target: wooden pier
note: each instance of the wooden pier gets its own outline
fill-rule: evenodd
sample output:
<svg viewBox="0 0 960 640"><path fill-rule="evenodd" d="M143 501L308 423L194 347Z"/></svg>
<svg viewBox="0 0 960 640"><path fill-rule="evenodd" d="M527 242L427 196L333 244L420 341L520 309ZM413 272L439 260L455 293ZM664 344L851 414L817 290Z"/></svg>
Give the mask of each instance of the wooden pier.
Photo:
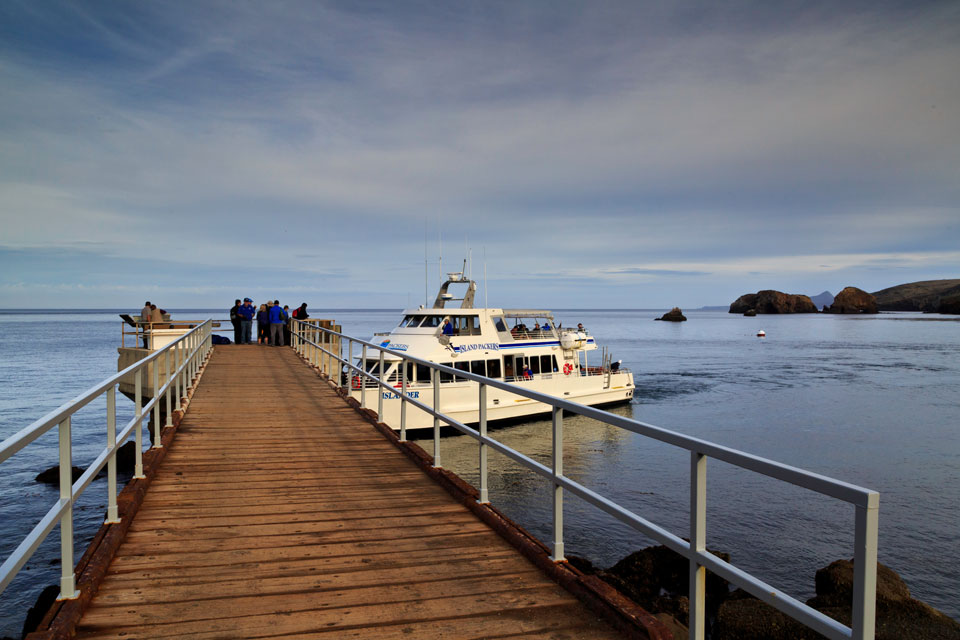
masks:
<svg viewBox="0 0 960 640"><path fill-rule="evenodd" d="M174 437L170 439L142 502L97 591L79 621L68 624L79 638L597 638L624 637L522 554L461 501L454 498L289 349L254 346L216 347Z"/></svg>

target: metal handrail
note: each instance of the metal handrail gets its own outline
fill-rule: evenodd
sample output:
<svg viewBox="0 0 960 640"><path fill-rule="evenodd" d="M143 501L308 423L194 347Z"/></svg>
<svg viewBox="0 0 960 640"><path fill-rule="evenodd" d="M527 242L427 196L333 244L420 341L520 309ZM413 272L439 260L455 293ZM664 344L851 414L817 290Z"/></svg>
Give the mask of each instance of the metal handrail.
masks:
<svg viewBox="0 0 960 640"><path fill-rule="evenodd" d="M875 633L875 603L879 497L878 492L697 438L483 376L444 366L321 327L294 325L292 348L342 388L342 366L348 369L347 381L362 375L360 408L366 408L367 379L382 390L378 395L378 421L383 418L383 390L395 393L395 383L382 380L384 354L430 368L434 394L432 406L408 396L406 376L401 374L400 441L406 441L406 407L410 404L433 416L433 466L441 468L440 422L478 441L479 447L480 502L488 502L486 453L491 448L550 481L553 486L553 561L564 561L563 522L563 490L568 491L629 526L687 558L690 564L689 623L690 638L703 640L706 626L705 593L707 569L830 639L873 640ZM706 464L709 457L847 502L855 506L854 575L852 627L848 627L746 572L706 551ZM690 542L563 475L562 423L565 410L690 451ZM488 386L549 405L552 413L553 449L551 464L545 466L487 435L486 398ZM440 412L440 372L479 382L477 430ZM368 348L378 350L381 365L376 376L353 364L354 343L361 345L361 361L366 364ZM346 340L346 355L325 348L333 344L333 336L339 337L339 351Z"/></svg>
<svg viewBox="0 0 960 640"><path fill-rule="evenodd" d="M76 599L80 594L75 585L73 550L73 504L106 465L108 474L108 503L106 524L120 523L117 502L116 451L134 431L136 442L134 478L144 478L142 460L142 422L153 410L154 417L154 448L162 448L160 437L160 398L164 397L166 405L166 426L172 426L172 393L176 394L177 407L189 400L188 389L210 351L212 320L207 319L163 348L140 360L50 412L0 443L0 464L57 425L59 429L59 499L30 532L0 567L0 594L6 588L55 526L59 523L61 530L61 589L58 600ZM72 479L72 453L71 420L74 413L105 394L107 406L106 425L107 445L75 483ZM135 416L116 434L116 389L121 380L131 375L135 376ZM153 362L153 398L144 405L142 401L143 378ZM158 363L163 357L167 379L164 385L160 385Z"/></svg>

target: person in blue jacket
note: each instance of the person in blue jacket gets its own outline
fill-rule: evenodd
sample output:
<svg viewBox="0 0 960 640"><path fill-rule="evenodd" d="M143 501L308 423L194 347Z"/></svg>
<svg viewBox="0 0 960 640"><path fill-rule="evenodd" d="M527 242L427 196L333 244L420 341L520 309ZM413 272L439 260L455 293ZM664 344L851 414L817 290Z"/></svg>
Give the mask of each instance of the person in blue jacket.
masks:
<svg viewBox="0 0 960 640"><path fill-rule="evenodd" d="M252 303L252 299L246 297L243 304L237 312L241 319L241 344L251 344L252 324L253 319L256 313L256 310Z"/></svg>
<svg viewBox="0 0 960 640"><path fill-rule="evenodd" d="M279 300L275 300L273 305L269 310L270 334L270 342L275 346L284 346L284 328L287 317L283 309L280 305Z"/></svg>

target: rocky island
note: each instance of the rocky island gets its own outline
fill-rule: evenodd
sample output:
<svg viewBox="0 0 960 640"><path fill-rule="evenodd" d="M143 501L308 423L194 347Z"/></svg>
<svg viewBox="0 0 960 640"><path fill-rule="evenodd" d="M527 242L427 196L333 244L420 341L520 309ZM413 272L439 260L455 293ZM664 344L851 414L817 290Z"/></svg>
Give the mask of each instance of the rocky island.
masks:
<svg viewBox="0 0 960 640"><path fill-rule="evenodd" d="M854 314L861 313L874 314L878 313L878 306L876 298L872 295L856 287L845 287L834 299L833 303L829 306L823 309L823 313L848 314Z"/></svg>
<svg viewBox="0 0 960 640"><path fill-rule="evenodd" d="M807 295L795 294L788 294L773 290L762 290L754 294L746 294L740 297L730 305L729 313L736 313L747 314L752 311L756 314L818 313L818 308Z"/></svg>
<svg viewBox="0 0 960 640"><path fill-rule="evenodd" d="M921 281L894 286L873 293L880 311L920 311L932 313L960 314L960 279L945 279L943 280Z"/></svg>

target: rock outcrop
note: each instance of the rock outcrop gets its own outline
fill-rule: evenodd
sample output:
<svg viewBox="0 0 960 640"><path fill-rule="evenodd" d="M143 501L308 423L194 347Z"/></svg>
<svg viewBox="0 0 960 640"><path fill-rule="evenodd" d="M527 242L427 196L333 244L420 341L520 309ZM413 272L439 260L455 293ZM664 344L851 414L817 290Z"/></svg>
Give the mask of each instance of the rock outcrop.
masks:
<svg viewBox="0 0 960 640"><path fill-rule="evenodd" d="M897 573L878 562L877 569L876 616L876 640L960 640L960 623L912 597L907 586ZM792 639L813 640L822 637L768 605L738 590L720 606L713 632L713 640ZM807 604L846 625L850 626L853 588L853 561L841 559L816 572L816 595Z"/></svg>
<svg viewBox="0 0 960 640"><path fill-rule="evenodd" d="M874 314L878 313L878 308L876 299L873 295L855 287L845 287L835 298L833 303L828 307L824 308L824 313L845 314L857 314L861 313Z"/></svg>
<svg viewBox="0 0 960 640"><path fill-rule="evenodd" d="M729 312L745 314L752 309L758 314L818 313L817 307L807 295L789 294L773 290L762 290L755 294L745 294L731 304Z"/></svg>
<svg viewBox="0 0 960 640"><path fill-rule="evenodd" d="M944 300L948 301L948 307L952 308L949 302L955 297L960 297L960 279L943 279L945 280L922 281L898 285L872 293L876 298L879 311L918 311L948 313L956 313L955 311L941 310Z"/></svg>
<svg viewBox="0 0 960 640"><path fill-rule="evenodd" d="M661 317L654 320L676 322L682 322L688 320L682 313L681 309L679 307L675 307Z"/></svg>
<svg viewBox="0 0 960 640"><path fill-rule="evenodd" d="M47 469L36 476L35 481L37 482L54 486L59 486L59 465ZM72 482L76 482L84 472L84 469L76 466L72 466L71 469Z"/></svg>

